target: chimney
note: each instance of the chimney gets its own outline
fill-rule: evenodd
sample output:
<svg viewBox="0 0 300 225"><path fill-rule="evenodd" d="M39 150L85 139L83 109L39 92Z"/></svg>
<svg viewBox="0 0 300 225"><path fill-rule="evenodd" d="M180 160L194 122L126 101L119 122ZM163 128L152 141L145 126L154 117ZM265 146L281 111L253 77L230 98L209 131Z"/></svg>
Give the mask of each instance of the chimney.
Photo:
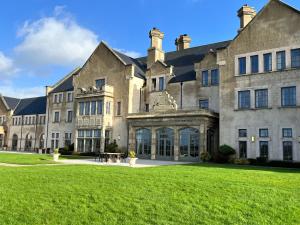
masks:
<svg viewBox="0 0 300 225"><path fill-rule="evenodd" d="M154 28L150 30L149 35L149 37L151 40L150 48L148 49L147 66L149 68L150 68L152 64L159 60L162 61L164 61L164 57L165 57L164 53L162 49L162 41L164 37L164 33L162 32L158 29L154 27Z"/></svg>
<svg viewBox="0 0 300 225"><path fill-rule="evenodd" d="M188 49L190 47L191 39L187 34L182 34L184 35L180 35L178 39L177 37L175 40L175 43L177 51L182 51L180 50Z"/></svg>
<svg viewBox="0 0 300 225"><path fill-rule="evenodd" d="M256 14L256 12L254 8L249 6L246 3L245 5L241 7L238 11L238 16L240 19L240 29L238 30L239 32L245 27L246 27L249 22L253 19Z"/></svg>

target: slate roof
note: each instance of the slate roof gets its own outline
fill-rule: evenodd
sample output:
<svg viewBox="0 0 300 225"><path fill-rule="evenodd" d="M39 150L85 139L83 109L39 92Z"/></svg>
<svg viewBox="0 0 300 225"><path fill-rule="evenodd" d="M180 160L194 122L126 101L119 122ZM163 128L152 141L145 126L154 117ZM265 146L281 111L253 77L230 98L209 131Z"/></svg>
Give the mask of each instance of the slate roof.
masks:
<svg viewBox="0 0 300 225"><path fill-rule="evenodd" d="M42 96L44 97L29 98L25 99L21 99L17 107L14 112L14 115L29 115L42 114L46 114L46 104L47 100L46 96Z"/></svg>
<svg viewBox="0 0 300 225"><path fill-rule="evenodd" d="M16 98L9 97L5 96L3 96L3 97L7 104L10 109L15 109L18 104L20 101L20 99Z"/></svg>
<svg viewBox="0 0 300 225"><path fill-rule="evenodd" d="M75 70L71 72L71 76L69 73L70 76L60 84L51 91L50 93L54 93L63 92L72 91L74 90L73 81L73 76L79 73L80 71L80 69L75 69Z"/></svg>
<svg viewBox="0 0 300 225"><path fill-rule="evenodd" d="M231 41L225 41L201 46L189 48L184 50L178 51L169 52L165 53L165 59L164 63L170 66L175 66L173 71L175 76L170 81L170 83L174 83L195 80L196 78L196 74L194 70L194 63L200 62L204 57L211 49L215 51L216 50L225 48L229 45ZM141 68L146 68L147 57L143 57L135 59L139 63Z"/></svg>

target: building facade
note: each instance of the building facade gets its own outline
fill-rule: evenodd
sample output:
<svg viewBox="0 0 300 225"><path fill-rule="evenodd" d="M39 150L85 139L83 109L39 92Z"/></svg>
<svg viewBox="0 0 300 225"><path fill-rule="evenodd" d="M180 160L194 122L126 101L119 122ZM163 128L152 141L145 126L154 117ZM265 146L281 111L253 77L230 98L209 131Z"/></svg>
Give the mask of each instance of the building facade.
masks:
<svg viewBox="0 0 300 225"><path fill-rule="evenodd" d="M73 71L55 85L47 88L46 93L44 110L36 112L18 110L18 100L3 96L0 105L0 143L4 143L12 150L28 150L28 139L36 140L30 146L36 148L61 148L74 143L74 150L80 152L103 152L109 143L115 142L125 150L135 150L139 158L168 160L199 161L201 153L206 151L213 155L221 144L228 144L237 150L237 158L253 158L262 157L271 160L300 161L300 116L299 112L300 100L300 30L298 25L300 21L300 11L278 0L271 0L260 12L256 13L252 7L245 5L238 11L240 25L237 36L232 40L194 47L190 47L191 39L186 33L175 39L176 51L165 52L163 46L164 33L155 27L149 31L150 44L146 57L132 58L112 48L105 42L101 42L83 66ZM38 124L39 116L45 116L45 124ZM18 140L16 149L16 135Z"/></svg>

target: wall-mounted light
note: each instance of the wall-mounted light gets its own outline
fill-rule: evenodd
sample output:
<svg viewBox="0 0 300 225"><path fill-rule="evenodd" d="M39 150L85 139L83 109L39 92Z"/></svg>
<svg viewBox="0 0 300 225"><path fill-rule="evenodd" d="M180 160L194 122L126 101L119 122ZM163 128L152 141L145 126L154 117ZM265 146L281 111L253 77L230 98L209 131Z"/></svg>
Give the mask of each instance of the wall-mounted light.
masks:
<svg viewBox="0 0 300 225"><path fill-rule="evenodd" d="M256 141L256 137L255 136L251 136L251 142L255 142Z"/></svg>
<svg viewBox="0 0 300 225"><path fill-rule="evenodd" d="M118 140L119 142L121 140L121 136L119 134L117 138Z"/></svg>

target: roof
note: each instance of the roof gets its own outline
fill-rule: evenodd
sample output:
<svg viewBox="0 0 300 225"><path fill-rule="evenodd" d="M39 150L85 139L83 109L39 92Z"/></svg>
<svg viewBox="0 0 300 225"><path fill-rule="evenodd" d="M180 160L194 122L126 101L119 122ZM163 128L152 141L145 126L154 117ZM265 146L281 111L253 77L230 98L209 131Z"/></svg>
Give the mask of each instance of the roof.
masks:
<svg viewBox="0 0 300 225"><path fill-rule="evenodd" d="M9 97L5 96L3 96L3 97L7 104L10 110L11 109L15 109L18 104L20 101L20 99L16 98Z"/></svg>
<svg viewBox="0 0 300 225"><path fill-rule="evenodd" d="M80 68L77 68L74 70L66 76L55 85L57 85L50 93L54 93L63 92L72 91L74 90L73 81L73 76L79 73L80 72Z"/></svg>
<svg viewBox="0 0 300 225"><path fill-rule="evenodd" d="M42 96L44 97L29 98L25 99L21 99L17 107L14 112L14 115L30 115L41 114L45 114L46 112L46 96Z"/></svg>
<svg viewBox="0 0 300 225"><path fill-rule="evenodd" d="M201 46L185 49L185 50L169 52L165 53L165 59L164 63L170 66L173 66L174 77L170 80L170 83L184 82L187 81L196 80L196 73L194 69L194 64L200 62L204 57L208 53L212 50L217 51L215 50L226 48L231 41L224 41L220 42ZM147 57L143 57L134 59L130 57L118 52L114 50L122 59L124 61L129 64L133 64L137 67L139 72L140 72L139 76L145 79L145 72L147 67L146 62L147 64Z"/></svg>

